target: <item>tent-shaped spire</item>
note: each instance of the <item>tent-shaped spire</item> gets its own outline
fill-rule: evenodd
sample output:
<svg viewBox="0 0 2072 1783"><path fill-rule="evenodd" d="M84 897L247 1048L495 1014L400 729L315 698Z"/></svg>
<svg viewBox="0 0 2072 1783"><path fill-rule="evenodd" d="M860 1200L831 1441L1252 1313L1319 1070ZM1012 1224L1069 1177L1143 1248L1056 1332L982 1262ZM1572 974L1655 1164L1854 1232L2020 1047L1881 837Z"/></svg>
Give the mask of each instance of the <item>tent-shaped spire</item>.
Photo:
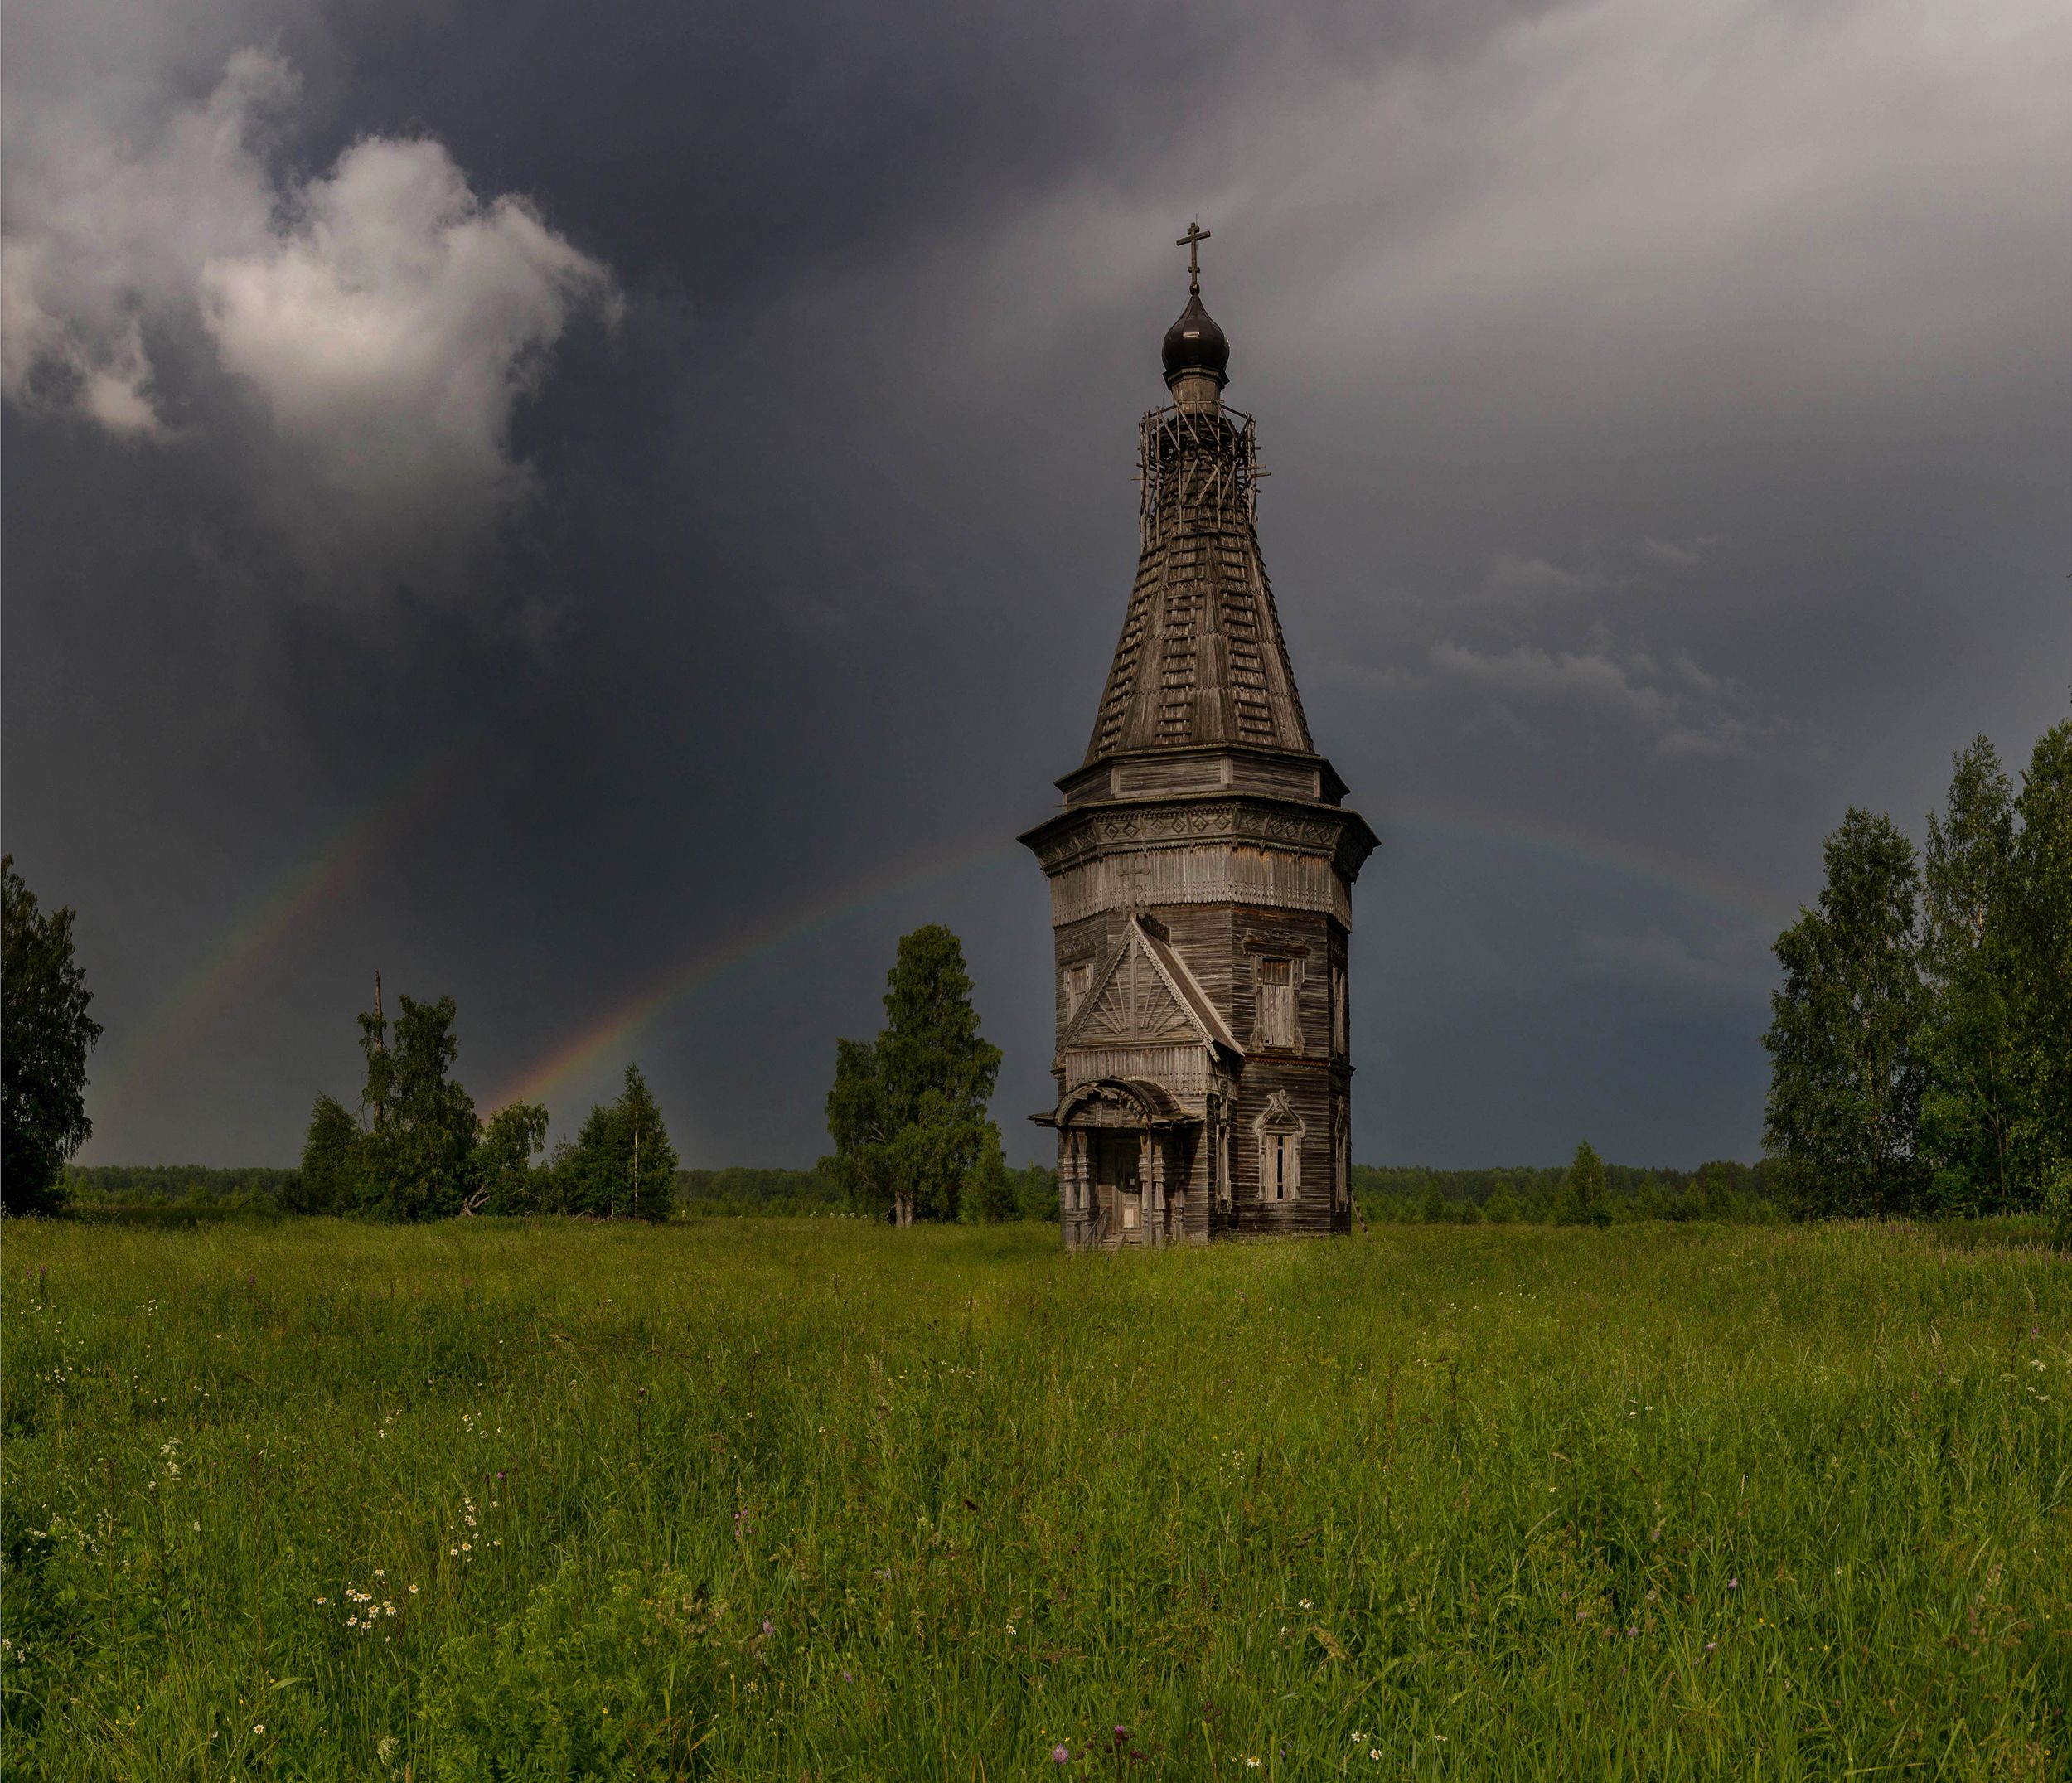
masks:
<svg viewBox="0 0 2072 1783"><path fill-rule="evenodd" d="M1164 360L1175 405L1145 415L1139 430L1143 499L1140 558L1132 594L1086 759L1141 751L1224 744L1314 753L1258 542L1256 523L1256 436L1251 417L1222 407L1220 394L1228 351L1225 336L1201 305L1198 281L1191 285L1188 308L1165 338Z"/></svg>

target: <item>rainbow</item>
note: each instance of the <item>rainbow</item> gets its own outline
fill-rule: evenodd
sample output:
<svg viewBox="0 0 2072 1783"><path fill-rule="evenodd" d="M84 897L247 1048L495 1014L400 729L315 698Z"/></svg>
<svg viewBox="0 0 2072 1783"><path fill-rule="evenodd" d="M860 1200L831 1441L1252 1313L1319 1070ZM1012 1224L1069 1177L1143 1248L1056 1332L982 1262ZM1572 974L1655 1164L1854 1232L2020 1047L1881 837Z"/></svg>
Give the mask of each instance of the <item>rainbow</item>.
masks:
<svg viewBox="0 0 2072 1783"><path fill-rule="evenodd" d="M829 931L864 913L920 889L978 871L995 870L1027 858L1023 850L990 840L981 845L969 844L891 869L864 882L787 907L782 913L717 947L693 953L651 986L597 1015L572 1035L510 1079L482 1103L486 1112L516 1102L542 1102L550 1092L592 1070L609 1056L630 1054L634 1039L673 1010L811 936Z"/></svg>
<svg viewBox="0 0 2072 1783"><path fill-rule="evenodd" d="M96 1085L94 1117L103 1133L118 1131L140 1097L176 1059L191 1054L197 1035L235 1004L287 942L349 887L387 835L452 779L508 711L497 707L405 763L246 908L198 966L166 995L117 1053ZM961 845L789 907L724 943L692 954L645 989L603 1011L504 1083L484 1110L540 1099L613 1055L630 1054L634 1039L676 1008L801 942L916 890L968 874L1026 860L1020 847L993 841ZM1450 812L1399 808L1382 821L1384 860L1390 833L1413 832L1526 849L1676 894L1731 919L1775 931L1795 913L1783 899L1733 885L1641 849L1527 823L1478 821Z"/></svg>
<svg viewBox="0 0 2072 1783"><path fill-rule="evenodd" d="M389 832L448 784L504 713L494 709L402 765L242 910L201 962L165 995L114 1053L106 1072L95 1079L94 1120L101 1134L118 1133L139 1099L177 1058L190 1055L197 1036L244 995L288 940L337 899L356 878Z"/></svg>
<svg viewBox="0 0 2072 1783"><path fill-rule="evenodd" d="M484 1109L545 1099L549 1093L593 1070L608 1055L629 1054L637 1036L680 1005L806 939L917 889L969 873L1028 860L1019 846L971 845L889 871L876 879L796 906L717 947L695 953L653 985L602 1013L502 1085ZM1518 824L1493 825L1421 813L1394 816L1384 826L1384 850L1388 831L1405 831L1518 846L1669 892L1741 923L1774 928L1791 918L1780 900L1727 884L1634 848L1561 834L1546 827Z"/></svg>
<svg viewBox="0 0 2072 1783"><path fill-rule="evenodd" d="M1736 884L1634 845L1559 831L1551 826L1515 821L1493 824L1423 808L1402 812L1379 825L1385 858L1390 831L1411 831L1441 837L1522 847L1547 857L1603 871L1631 883L1673 893L1718 915L1774 932L1794 920L1798 908L1781 895Z"/></svg>

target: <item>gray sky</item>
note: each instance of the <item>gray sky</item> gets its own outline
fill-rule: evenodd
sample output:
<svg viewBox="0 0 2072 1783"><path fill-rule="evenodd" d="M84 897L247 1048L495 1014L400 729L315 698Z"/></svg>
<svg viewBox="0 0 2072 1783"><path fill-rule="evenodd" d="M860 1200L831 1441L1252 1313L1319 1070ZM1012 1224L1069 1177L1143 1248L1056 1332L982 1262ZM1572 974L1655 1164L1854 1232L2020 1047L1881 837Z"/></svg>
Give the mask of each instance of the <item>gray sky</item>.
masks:
<svg viewBox="0 0 2072 1783"><path fill-rule="evenodd" d="M1025 1114L1048 1102L1049 944L1042 875L1012 844L1081 758L1135 566L1134 421L1159 400L1157 342L1185 296L1177 231L1202 217L1206 300L1233 339L1232 402L1256 412L1269 468L1261 529L1312 729L1383 838L1355 899L1355 1156L1375 1162L1556 1161L1585 1136L1613 1158L1680 1164L1758 1151L1773 937L1817 886L1819 840L1857 802L1922 828L1957 748L1982 729L2018 768L2072 679L2072 15L2057 2L1535 5L625 7L17 0L4 28L4 836L39 896L72 904L100 1019L89 1160L290 1161L317 1093L356 1088L355 1015L371 986L459 1000L462 1077L484 1106L525 1090L566 1131L637 1059L689 1163L810 1163L837 1034L870 1034L898 933L937 918L962 935L1004 1069L995 1107L1014 1157L1040 1154Z"/></svg>

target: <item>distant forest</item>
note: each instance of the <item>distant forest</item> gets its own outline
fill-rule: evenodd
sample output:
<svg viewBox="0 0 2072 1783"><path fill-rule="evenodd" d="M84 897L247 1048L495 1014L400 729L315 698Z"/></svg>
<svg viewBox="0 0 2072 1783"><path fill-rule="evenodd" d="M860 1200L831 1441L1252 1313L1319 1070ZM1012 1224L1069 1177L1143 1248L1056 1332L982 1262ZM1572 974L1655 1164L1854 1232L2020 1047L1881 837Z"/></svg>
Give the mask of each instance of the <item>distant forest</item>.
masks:
<svg viewBox="0 0 2072 1783"><path fill-rule="evenodd" d="M65 1181L73 1211L214 1217L240 1214L286 1214L296 1207L299 1171L291 1168L104 1165L69 1167ZM676 1212L686 1218L739 1215L828 1215L847 1211L841 1190L818 1170L731 1167L714 1170L679 1169L675 1174ZM1055 1170L1032 1166L1009 1173L1024 1219L1049 1219L1058 1215Z"/></svg>
<svg viewBox="0 0 2072 1783"><path fill-rule="evenodd" d="M1412 1166L1355 1165L1352 1182L1363 1214L1379 1222L1469 1223L1489 1219L1545 1222L1558 1218L1568 1167L1558 1165L1444 1170ZM104 1165L70 1168L67 1184L75 1212L193 1219L285 1213L295 1204L298 1171L284 1168ZM1606 1202L1613 1219L1769 1219L1778 1217L1767 1165L1719 1161L1695 1170L1605 1165ZM846 1211L840 1189L819 1170L734 1167L676 1171L676 1213L685 1218L769 1215L829 1217ZM1056 1172L1040 1165L1009 1172L1024 1219L1051 1220L1058 1214Z"/></svg>
<svg viewBox="0 0 2072 1783"><path fill-rule="evenodd" d="M1410 1166L1353 1166L1351 1175L1359 1210L1369 1219L1393 1223L1475 1223L1483 1220L1547 1223L1569 1217L1565 1203L1573 1165L1445 1170ZM1784 1217L1774 1199L1769 1160L1752 1165L1719 1160L1691 1170L1604 1164L1604 1209L1610 1219L1735 1219L1765 1222Z"/></svg>

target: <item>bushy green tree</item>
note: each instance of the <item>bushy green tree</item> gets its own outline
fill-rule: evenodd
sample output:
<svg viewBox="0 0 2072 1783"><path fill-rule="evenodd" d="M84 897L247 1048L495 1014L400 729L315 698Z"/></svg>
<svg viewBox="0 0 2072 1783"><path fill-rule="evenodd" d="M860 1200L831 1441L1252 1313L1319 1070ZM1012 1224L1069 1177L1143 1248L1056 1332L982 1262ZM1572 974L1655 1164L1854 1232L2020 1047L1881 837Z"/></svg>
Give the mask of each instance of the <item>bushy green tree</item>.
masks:
<svg viewBox="0 0 2072 1783"><path fill-rule="evenodd" d="M1581 1142L1565 1174L1556 1219L1562 1223L1606 1225L1611 1217L1607 1195L1605 1170L1601 1159L1587 1141Z"/></svg>
<svg viewBox="0 0 2072 1783"><path fill-rule="evenodd" d="M1692 1184L1692 1194L1697 1217L1707 1220L1723 1221L1733 1219L1737 1210L1737 1199L1733 1185L1732 1167L1721 1160L1702 1165Z"/></svg>
<svg viewBox="0 0 2072 1783"><path fill-rule="evenodd" d="M593 1107L574 1144L556 1160L557 1204L563 1211L604 1217L633 1217L656 1222L668 1219L673 1204L678 1160L656 1102L637 1065L627 1066L622 1094L613 1104Z"/></svg>
<svg viewBox="0 0 2072 1783"><path fill-rule="evenodd" d="M1670 1217L1669 1201L1658 1179L1651 1173L1643 1179L1635 1193L1634 1199L1636 1217L1642 1219L1661 1220Z"/></svg>
<svg viewBox="0 0 2072 1783"><path fill-rule="evenodd" d="M1955 757L1946 812L1930 815L1923 878L1922 962L1926 981L1926 1000L1919 1045L1923 1076L1920 1146L1931 1207L1941 1212L1972 1213L1996 1209L2011 1204L2010 1153L2021 1094L2009 1034L2007 895L2015 845L2014 789L1990 742L1982 736Z"/></svg>
<svg viewBox="0 0 2072 1783"><path fill-rule="evenodd" d="M1816 909L1804 911L1774 945L1785 977L1772 999L1773 1023L1764 1041L1772 1057L1772 1081L1765 1112L1765 1140L1776 1157L1779 1186L1795 1212L1804 1214L1900 1213L1917 1204L1921 1180L1916 1141L1923 1075L1915 1044L1926 1004L1915 923L1920 878L1912 843L1886 818L1852 809L1824 845L1826 881Z"/></svg>
<svg viewBox="0 0 2072 1783"><path fill-rule="evenodd" d="M303 1152L300 1168L283 1198L291 1212L327 1215L357 1210L361 1199L361 1175L365 1167L365 1134L350 1111L333 1096L321 1093L316 1100Z"/></svg>
<svg viewBox="0 0 2072 1783"><path fill-rule="evenodd" d="M87 1058L103 1031L88 1013L92 999L76 956L72 930L75 913L68 906L44 914L8 855L0 857L0 1209L10 1214L53 1211L63 1204L63 1165L93 1131L85 1106Z"/></svg>
<svg viewBox="0 0 2072 1783"><path fill-rule="evenodd" d="M477 1206L483 1214L515 1215L543 1211L552 1191L548 1172L532 1162L543 1148L549 1122L548 1109L538 1103L514 1102L498 1111L484 1126L477 1146Z"/></svg>
<svg viewBox="0 0 2072 1783"><path fill-rule="evenodd" d="M1523 1210L1518 1199L1507 1182L1500 1182L1482 1209L1485 1217L1490 1223L1517 1223L1522 1217Z"/></svg>
<svg viewBox="0 0 2072 1783"><path fill-rule="evenodd" d="M838 1038L835 1076L826 1102L828 1125L835 1151L820 1162L820 1172L835 1183L854 1211L877 1219L893 1218L903 1225L910 1216L910 1202L903 1202L895 1191L888 1146L891 1126L890 1112L879 1074L876 1047L870 1043Z"/></svg>
<svg viewBox="0 0 2072 1783"><path fill-rule="evenodd" d="M313 1109L295 1197L304 1209L399 1222L449 1216L463 1211L476 1191L477 1127L472 1100L450 1073L457 1055L453 999L420 1003L405 996L392 1031L379 1010L359 1016L365 1073L358 1121L335 1097L319 1096Z"/></svg>
<svg viewBox="0 0 2072 1783"><path fill-rule="evenodd" d="M2015 809L2019 826L2011 857L2004 914L2010 1072L2016 1087L2009 1164L2018 1205L2039 1207L2072 1168L2072 719L2048 731L2036 745Z"/></svg>
<svg viewBox="0 0 2072 1783"><path fill-rule="evenodd" d="M370 1060L370 1098L379 1083L384 1097L371 1102L375 1127L368 1137L364 1209L377 1219L404 1221L450 1216L462 1212L475 1187L474 1156L477 1126L472 1099L450 1073L457 1057L455 1001L449 996L426 1003L403 996L385 1060Z"/></svg>
<svg viewBox="0 0 2072 1783"><path fill-rule="evenodd" d="M836 1071L826 1107L835 1152L821 1165L859 1211L905 1224L916 1219L956 1219L966 1180L995 1130L985 1114L1002 1055L981 1037L961 944L949 928L931 923L902 938L884 1000L888 1020L874 1044L838 1039Z"/></svg>
<svg viewBox="0 0 2072 1783"><path fill-rule="evenodd" d="M1060 1199L1058 1172L1055 1168L1032 1164L1019 1174L1018 1189L1022 1219L1054 1224L1060 1218Z"/></svg>
<svg viewBox="0 0 2072 1783"><path fill-rule="evenodd" d="M968 1172L962 1188L962 1205L968 1216L978 1223L998 1223L1019 1220L1022 1213L1018 1186L1005 1162L1000 1136L995 1123L987 1121L979 1156Z"/></svg>

